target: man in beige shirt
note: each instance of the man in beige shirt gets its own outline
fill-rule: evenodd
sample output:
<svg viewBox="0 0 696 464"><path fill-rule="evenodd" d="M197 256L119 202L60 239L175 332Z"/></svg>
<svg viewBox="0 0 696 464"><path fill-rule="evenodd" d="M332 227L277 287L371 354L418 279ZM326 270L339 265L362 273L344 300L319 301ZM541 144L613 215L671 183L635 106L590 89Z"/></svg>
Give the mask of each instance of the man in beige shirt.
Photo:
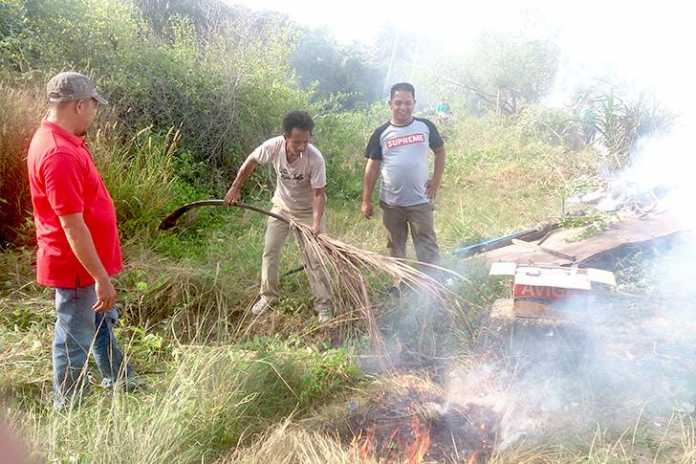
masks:
<svg viewBox="0 0 696 464"><path fill-rule="evenodd" d="M319 150L309 143L314 124L309 114L301 111L292 111L285 116L283 122L283 135L267 140L251 153L241 167L233 183L225 197L227 204L239 203L243 184L259 164L263 165L270 164L276 173L277 185L272 200L273 212L310 226L316 235L325 231L325 227L323 218L326 202L326 172L324 159ZM252 309L252 314L259 315L279 300L279 265L282 249L289 233L290 228L288 224L278 219L270 217L267 223L263 256L260 298ZM328 322L332 316L330 289L328 284L319 269L320 264L317 259L310 259L310 263L305 263L311 288L315 299L314 308L318 315L320 322Z"/></svg>

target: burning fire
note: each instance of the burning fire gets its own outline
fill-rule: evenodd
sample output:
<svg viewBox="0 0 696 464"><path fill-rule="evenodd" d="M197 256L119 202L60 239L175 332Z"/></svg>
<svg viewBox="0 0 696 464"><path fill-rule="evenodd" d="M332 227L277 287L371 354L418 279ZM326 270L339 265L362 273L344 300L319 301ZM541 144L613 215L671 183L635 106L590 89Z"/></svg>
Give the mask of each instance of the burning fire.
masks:
<svg viewBox="0 0 696 464"><path fill-rule="evenodd" d="M491 454L500 418L488 408L473 404L461 405L447 404L440 390L421 380L416 387L410 378L408 384L401 391L383 392L375 397L375 404L366 404L363 412L352 417L351 422L352 435L351 445L362 459L372 457L386 463L419 464L434 462L459 462L469 464L481 464L487 462Z"/></svg>
<svg viewBox="0 0 696 464"><path fill-rule="evenodd" d="M364 459L371 455L376 455L387 458L390 462L397 459L405 464L422 464L431 445L430 427L414 415L408 423L397 424L381 446L377 443L376 436L377 430L374 424L367 429L363 440L357 439L359 456Z"/></svg>
<svg viewBox="0 0 696 464"><path fill-rule="evenodd" d="M411 429L415 439L407 448L406 454L407 462L409 464L418 464L422 463L425 456L431 445L430 427L424 426L418 418L414 416L411 421Z"/></svg>
<svg viewBox="0 0 696 464"><path fill-rule="evenodd" d="M361 459L365 459L369 455L374 453L374 443L375 429L373 425L367 429L365 438L362 442L358 447L359 454ZM355 442L352 444L355 445Z"/></svg>

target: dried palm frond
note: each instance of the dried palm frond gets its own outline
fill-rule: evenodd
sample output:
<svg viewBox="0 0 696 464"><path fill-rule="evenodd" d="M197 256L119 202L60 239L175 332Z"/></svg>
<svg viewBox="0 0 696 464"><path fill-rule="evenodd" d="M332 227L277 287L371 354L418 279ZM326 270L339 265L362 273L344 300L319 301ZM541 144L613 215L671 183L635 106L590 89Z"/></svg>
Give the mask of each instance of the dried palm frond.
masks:
<svg viewBox="0 0 696 464"><path fill-rule="evenodd" d="M331 291L335 318L333 324L344 329L354 327L362 320L369 335L375 351L383 353L382 343L369 293L368 276L377 274L385 276L392 281L412 290L432 303L447 309L454 308L458 305L455 296L433 276L449 274L458 278L464 278L455 272L436 266L403 259L395 258L364 250L331 238L324 234L315 234L310 227L291 218L250 205L236 202L233 206L253 211L286 222L296 231L305 268L310 272L315 272ZM206 206L226 206L225 201L217 199L210 199L187 204L174 211L161 222L160 229L164 230L174 227L181 216L191 209ZM416 265L428 271L419 270Z"/></svg>
<svg viewBox="0 0 696 464"><path fill-rule="evenodd" d="M331 290L334 310L338 317L336 321L345 323L356 320L355 313L359 314L359 319L364 321L374 348L380 349L381 340L374 313L374 307L370 300L367 276L373 274L385 275L394 282L406 287L427 298L434 304L450 307L456 296L432 275L448 273L460 277L456 273L437 266L420 264L428 269L428 273L420 270L413 266L414 262L382 255L350 245L323 234L316 235L309 226L289 219L291 227L296 230L303 260L309 272L316 272Z"/></svg>

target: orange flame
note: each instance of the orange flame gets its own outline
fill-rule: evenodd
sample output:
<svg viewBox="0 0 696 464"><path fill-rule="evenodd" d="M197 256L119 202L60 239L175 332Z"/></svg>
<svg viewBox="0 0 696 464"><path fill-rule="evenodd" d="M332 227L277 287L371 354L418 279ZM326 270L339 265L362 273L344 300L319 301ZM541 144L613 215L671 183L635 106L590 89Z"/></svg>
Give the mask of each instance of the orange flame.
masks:
<svg viewBox="0 0 696 464"><path fill-rule="evenodd" d="M366 459L370 454L374 453L374 442L373 442L375 434L375 430L374 425L368 428L364 439L358 449L359 454L362 459Z"/></svg>
<svg viewBox="0 0 696 464"><path fill-rule="evenodd" d="M431 445L431 439L429 427L424 427L418 419L414 416L411 422L412 430L416 440L408 447L406 454L407 464L421 464L425 456Z"/></svg>
<svg viewBox="0 0 696 464"><path fill-rule="evenodd" d="M475 450L470 457L468 461L468 464L478 464L479 460L479 455L480 457L481 451L479 450Z"/></svg>

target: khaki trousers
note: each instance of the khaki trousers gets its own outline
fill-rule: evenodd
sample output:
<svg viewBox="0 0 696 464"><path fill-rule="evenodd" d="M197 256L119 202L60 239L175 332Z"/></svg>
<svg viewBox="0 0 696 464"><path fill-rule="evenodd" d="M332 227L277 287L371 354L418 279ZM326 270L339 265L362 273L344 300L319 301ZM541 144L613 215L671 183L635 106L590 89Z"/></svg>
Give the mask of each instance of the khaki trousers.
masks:
<svg viewBox="0 0 696 464"><path fill-rule="evenodd" d="M383 223L388 233L388 246L391 256L404 259L406 255L406 245L409 229L411 234L418 261L430 264L439 264L439 249L434 228L433 207L431 203L427 203L411 206L394 206L379 202L383 212Z"/></svg>
<svg viewBox="0 0 696 464"><path fill-rule="evenodd" d="M290 228L289 224L270 216L267 223L262 261L261 284L261 296L271 303L277 302L279 298L279 275L280 259L283 247L289 234ZM305 263L305 267L314 299L314 310L318 311L331 306L331 294L329 285L320 269L320 263L318 259L310 256L309 263ZM271 212L291 218L303 224L311 226L313 219L311 210L307 212L289 212L275 206ZM322 219L321 230L325 230L324 218ZM298 247L303 245L298 239Z"/></svg>

